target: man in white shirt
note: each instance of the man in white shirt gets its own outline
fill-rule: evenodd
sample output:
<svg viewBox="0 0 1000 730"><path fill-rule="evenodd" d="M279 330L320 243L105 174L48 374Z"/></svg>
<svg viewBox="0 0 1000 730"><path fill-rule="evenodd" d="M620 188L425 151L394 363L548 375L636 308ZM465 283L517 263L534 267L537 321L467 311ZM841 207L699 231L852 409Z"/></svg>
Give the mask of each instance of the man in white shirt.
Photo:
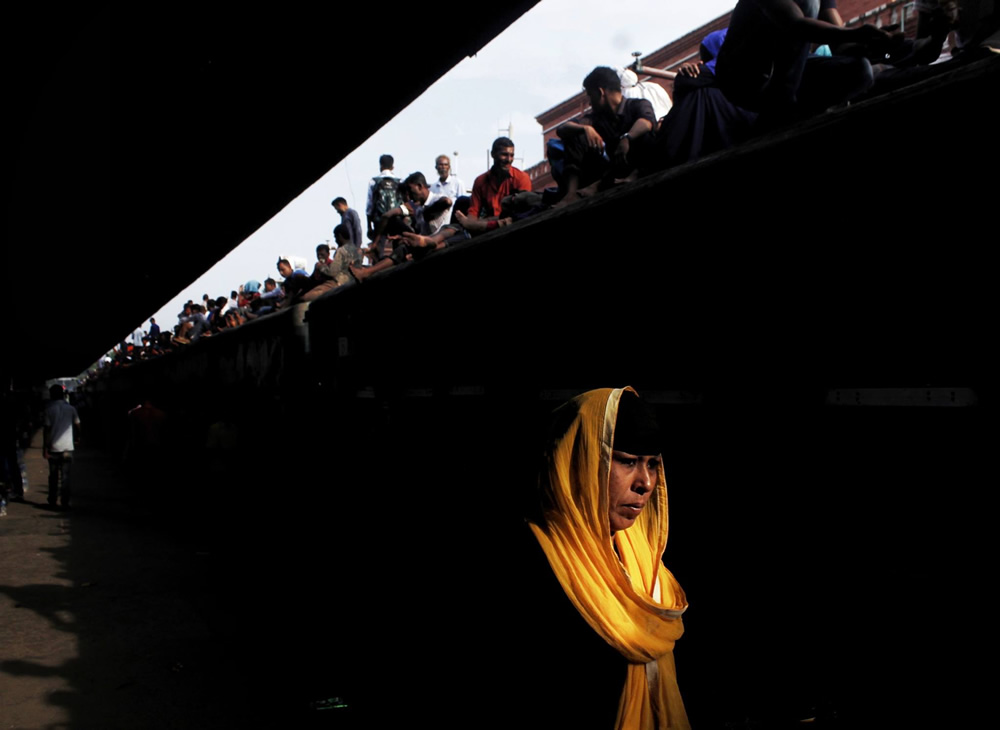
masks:
<svg viewBox="0 0 1000 730"><path fill-rule="evenodd" d="M76 409L65 400L65 392L63 386L57 384L50 387L50 401L45 410L43 436L43 457L49 461L49 481L48 506L54 507L59 503L64 510L70 506L71 493L71 472L72 460L75 447L74 428L80 426L80 420Z"/></svg>
<svg viewBox="0 0 1000 730"><path fill-rule="evenodd" d="M439 178L432 183L430 187L430 192L446 196L454 203L459 197L465 194L464 186L461 180L455 176L451 174L450 159L447 155L439 155L436 160L435 165Z"/></svg>

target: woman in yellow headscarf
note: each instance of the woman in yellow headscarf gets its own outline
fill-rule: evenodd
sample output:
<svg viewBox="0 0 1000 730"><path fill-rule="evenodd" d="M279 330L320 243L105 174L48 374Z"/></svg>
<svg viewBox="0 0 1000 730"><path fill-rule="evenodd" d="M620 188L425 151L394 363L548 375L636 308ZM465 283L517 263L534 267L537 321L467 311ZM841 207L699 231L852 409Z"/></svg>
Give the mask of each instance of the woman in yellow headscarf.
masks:
<svg viewBox="0 0 1000 730"><path fill-rule="evenodd" d="M564 726L611 727L621 730L687 729L689 724L677 684L673 656L674 643L684 631L681 616L687 606L683 590L661 561L667 538L668 512L664 472L660 459L659 432L651 413L631 388L594 390L580 395L554 412L545 466L539 480L540 506L528 523L561 590L589 630L572 615L540 607L537 614L539 643L557 657L541 687L551 680L553 702L531 716ZM559 598L551 593L538 597L539 605ZM617 711L607 705L617 693Z"/></svg>

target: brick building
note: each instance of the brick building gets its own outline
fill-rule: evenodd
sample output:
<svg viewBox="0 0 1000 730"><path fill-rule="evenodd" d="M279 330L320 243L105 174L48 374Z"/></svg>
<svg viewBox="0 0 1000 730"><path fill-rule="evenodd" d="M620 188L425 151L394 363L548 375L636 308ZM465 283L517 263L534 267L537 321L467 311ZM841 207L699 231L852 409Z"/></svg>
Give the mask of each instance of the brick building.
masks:
<svg viewBox="0 0 1000 730"><path fill-rule="evenodd" d="M868 22L880 27L896 24L910 37L916 33L916 12L913 0L896 0L892 2L880 2L876 0L839 0L838 9L845 23L850 26ZM709 33L728 27L731 11L690 32L642 58L643 66L673 71L682 64L698 58L700 41ZM546 142L555 136L557 127L586 113L590 109L586 94L582 91L536 116L536 121L543 127L542 153L544 158ZM525 171L531 179L534 190L539 191L555 184L548 161L544 159ZM640 75L640 81L659 83L672 97L672 81Z"/></svg>

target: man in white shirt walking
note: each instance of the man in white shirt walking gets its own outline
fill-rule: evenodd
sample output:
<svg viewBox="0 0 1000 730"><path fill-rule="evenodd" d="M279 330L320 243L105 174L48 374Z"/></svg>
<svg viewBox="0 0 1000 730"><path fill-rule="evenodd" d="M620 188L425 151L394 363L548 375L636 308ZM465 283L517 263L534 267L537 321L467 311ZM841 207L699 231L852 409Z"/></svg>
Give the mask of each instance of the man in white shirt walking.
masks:
<svg viewBox="0 0 1000 730"><path fill-rule="evenodd" d="M50 387L50 401L45 410L44 427L43 457L49 461L49 482L48 505L53 508L58 504L64 509L69 508L72 494L71 487L71 468L75 445L75 429L81 425L77 410L65 400L65 391L62 385L56 384Z"/></svg>

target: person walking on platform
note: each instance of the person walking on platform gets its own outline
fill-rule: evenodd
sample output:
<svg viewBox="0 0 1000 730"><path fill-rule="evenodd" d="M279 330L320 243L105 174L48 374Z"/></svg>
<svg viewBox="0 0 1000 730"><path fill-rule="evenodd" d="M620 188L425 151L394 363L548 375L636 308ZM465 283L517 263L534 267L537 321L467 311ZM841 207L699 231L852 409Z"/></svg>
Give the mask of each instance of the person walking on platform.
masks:
<svg viewBox="0 0 1000 730"><path fill-rule="evenodd" d="M18 454L18 434L16 408L10 391L0 392L0 517L5 516L6 512L6 504L10 501L24 501L24 485Z"/></svg>
<svg viewBox="0 0 1000 730"><path fill-rule="evenodd" d="M69 508L72 494L71 487L71 471L75 440L75 429L80 426L80 421L76 408L65 401L65 391L62 385L56 384L50 387L50 401L46 408L44 418L44 430L43 457L49 461L49 482L48 505L53 508L58 504L63 508Z"/></svg>

